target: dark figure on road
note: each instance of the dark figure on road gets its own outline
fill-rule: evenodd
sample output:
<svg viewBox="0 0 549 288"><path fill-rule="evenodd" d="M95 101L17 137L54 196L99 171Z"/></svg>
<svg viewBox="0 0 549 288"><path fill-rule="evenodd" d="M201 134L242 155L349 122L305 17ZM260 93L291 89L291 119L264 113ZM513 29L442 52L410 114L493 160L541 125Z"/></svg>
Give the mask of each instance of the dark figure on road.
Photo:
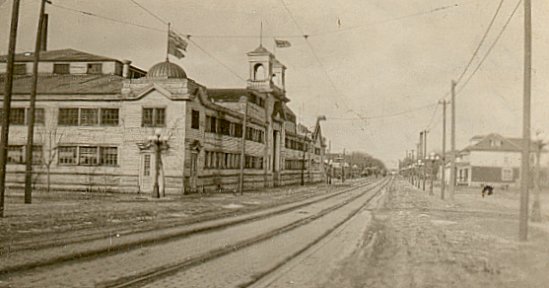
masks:
<svg viewBox="0 0 549 288"><path fill-rule="evenodd" d="M490 185L483 185L482 194L483 199L485 196L486 195L492 195L493 193L494 187Z"/></svg>

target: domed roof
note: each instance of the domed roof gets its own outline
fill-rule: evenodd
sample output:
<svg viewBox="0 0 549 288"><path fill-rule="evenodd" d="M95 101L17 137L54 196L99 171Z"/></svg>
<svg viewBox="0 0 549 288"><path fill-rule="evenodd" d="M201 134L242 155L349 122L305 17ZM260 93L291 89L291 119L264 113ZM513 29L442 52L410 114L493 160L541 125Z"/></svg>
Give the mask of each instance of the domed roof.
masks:
<svg viewBox="0 0 549 288"><path fill-rule="evenodd" d="M164 62L161 62L156 64L150 68L146 76L148 78L155 78L168 79L166 78L175 79L186 79L187 77L186 73L181 67L176 64L166 61Z"/></svg>

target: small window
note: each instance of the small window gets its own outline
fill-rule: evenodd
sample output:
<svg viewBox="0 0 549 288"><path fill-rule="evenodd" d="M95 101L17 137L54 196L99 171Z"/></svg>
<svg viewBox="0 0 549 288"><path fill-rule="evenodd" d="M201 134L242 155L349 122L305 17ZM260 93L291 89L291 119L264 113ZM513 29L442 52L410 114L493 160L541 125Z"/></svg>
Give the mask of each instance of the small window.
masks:
<svg viewBox="0 0 549 288"><path fill-rule="evenodd" d="M156 108L155 111L155 126L165 126L165 109L163 108Z"/></svg>
<svg viewBox="0 0 549 288"><path fill-rule="evenodd" d="M108 166L114 166L118 165L117 158L118 154L117 151L117 147L102 147L100 148L101 158L101 165Z"/></svg>
<svg viewBox="0 0 549 288"><path fill-rule="evenodd" d="M11 108L10 113L10 124L15 125L25 125L25 108Z"/></svg>
<svg viewBox="0 0 549 288"><path fill-rule="evenodd" d="M36 165L38 165L42 164L43 160L43 147L40 145L33 145L32 152L32 163Z"/></svg>
<svg viewBox="0 0 549 288"><path fill-rule="evenodd" d="M209 132L216 133L217 131L217 118L215 117L210 117L210 127Z"/></svg>
<svg viewBox="0 0 549 288"><path fill-rule="evenodd" d="M242 128L243 128L242 124L238 123L235 123L234 128L234 136L237 137L242 137Z"/></svg>
<svg viewBox="0 0 549 288"><path fill-rule="evenodd" d="M87 65L87 74L102 74L102 63L91 63Z"/></svg>
<svg viewBox="0 0 549 288"><path fill-rule="evenodd" d="M219 131L217 131L223 135L230 135L230 122L224 119L220 119L219 124Z"/></svg>
<svg viewBox="0 0 549 288"><path fill-rule="evenodd" d="M25 63L17 63L19 64L14 64L14 75L25 75L27 74L27 70L26 65Z"/></svg>
<svg viewBox="0 0 549 288"><path fill-rule="evenodd" d="M92 109L82 108L80 112L80 125L85 126L94 126L98 124L98 109Z"/></svg>
<svg viewBox="0 0 549 288"><path fill-rule="evenodd" d="M70 64L54 64L53 71L54 74L70 74Z"/></svg>
<svg viewBox="0 0 549 288"><path fill-rule="evenodd" d="M143 108L142 119L142 126L146 127L150 127L153 126L154 121L153 119L154 109L152 108Z"/></svg>
<svg viewBox="0 0 549 288"><path fill-rule="evenodd" d="M61 165L75 165L77 160L77 147L75 146L62 146L58 148L58 164Z"/></svg>
<svg viewBox="0 0 549 288"><path fill-rule="evenodd" d="M58 123L59 125L72 126L76 126L78 125L78 121L79 109L77 108L60 108L59 110Z"/></svg>
<svg viewBox="0 0 549 288"><path fill-rule="evenodd" d="M7 163L16 164L24 163L23 158L23 145L8 145L7 158Z"/></svg>
<svg viewBox="0 0 549 288"><path fill-rule="evenodd" d="M117 108L114 108L110 109L101 109L101 125L110 126L117 126L119 123L119 109Z"/></svg>
<svg viewBox="0 0 549 288"><path fill-rule="evenodd" d="M45 124L45 112L44 108L35 108L35 124ZM30 109L27 109L27 117L30 118L30 112L29 114ZM30 123L29 119L27 119L27 124Z"/></svg>
<svg viewBox="0 0 549 288"><path fill-rule="evenodd" d="M502 172L501 179L503 181L513 181L514 176L513 173L513 168L512 168L504 167L506 168L502 168Z"/></svg>
<svg viewBox="0 0 549 288"><path fill-rule="evenodd" d="M150 176L151 164L151 155L149 154L145 154L144 156L144 160L143 175L146 176Z"/></svg>
<svg viewBox="0 0 549 288"><path fill-rule="evenodd" d="M194 129L199 129L199 111L193 110L192 111L191 124L191 128Z"/></svg>
<svg viewBox="0 0 549 288"><path fill-rule="evenodd" d="M142 121L142 126L145 127L161 127L165 126L165 108L143 108Z"/></svg>
<svg viewBox="0 0 549 288"><path fill-rule="evenodd" d="M98 147L80 147L79 163L80 165L87 166L93 166L98 164L99 163L98 158Z"/></svg>

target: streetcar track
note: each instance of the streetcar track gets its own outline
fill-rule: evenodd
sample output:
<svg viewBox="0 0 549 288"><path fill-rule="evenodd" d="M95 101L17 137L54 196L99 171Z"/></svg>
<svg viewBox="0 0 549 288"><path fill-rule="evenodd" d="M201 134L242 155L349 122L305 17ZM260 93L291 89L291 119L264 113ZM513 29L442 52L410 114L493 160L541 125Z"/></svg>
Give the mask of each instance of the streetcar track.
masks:
<svg viewBox="0 0 549 288"><path fill-rule="evenodd" d="M178 263L156 267L147 271L132 276L122 277L118 279L97 284L97 287L109 288L128 287L139 287L152 282L161 278L166 277L193 267L254 245L295 229L322 217L351 203L357 199L374 190L379 189L362 205L351 213L354 216L368 204L381 190L385 186L389 184L392 180L384 180L374 183L369 187L361 186L351 190L365 189L365 191L357 195L348 198L313 215L306 217L270 231L238 242L233 244L218 248L209 251ZM344 221L338 222L337 227L341 225L350 218L346 217ZM323 238L331 233L323 233ZM329 230L332 231L338 227ZM316 239L317 242L322 239Z"/></svg>
<svg viewBox="0 0 549 288"><path fill-rule="evenodd" d="M214 221L221 218L235 216L234 211L231 211L212 215L200 216L194 219L188 219L182 220L178 219L168 220L163 220L159 226L151 227L147 227L142 229L128 230L120 232L116 228L127 226L126 224L114 227L107 232L97 232L83 233L79 235L66 237L44 241L43 240L23 241L11 244L9 250L12 252L52 248L73 244L78 244L106 238L116 234L125 236L140 233L144 233L161 229L168 229L176 227L180 225L190 225L196 222L201 222ZM261 210L270 209L289 204L290 203L282 203L261 207L244 213L239 215L250 214ZM86 230L85 227L76 230ZM298 201L304 201L304 199L299 199Z"/></svg>
<svg viewBox="0 0 549 288"><path fill-rule="evenodd" d="M382 188L389 186L393 181L393 179L391 179L382 185L384 186L380 188L378 192L373 195L358 208L352 211L352 212L339 222L326 231L307 245L306 246L287 257L272 268L257 275L250 281L239 285L238 288L245 288L250 287L282 268L288 263L308 251L316 245L322 241L326 239L334 233L339 229L343 229L356 215L362 211L365 211L367 206L378 196L383 196L378 193L382 191ZM271 281L262 287L268 287L273 283ZM321 248L317 248L317 250Z"/></svg>
<svg viewBox="0 0 549 288"><path fill-rule="evenodd" d="M180 239L203 233L215 231L238 225L257 221L274 216L284 214L308 206L360 189L366 186L376 184L365 180L366 184L355 187L348 188L310 201L306 201L286 208L265 213L255 216L246 217L246 214L240 215L244 218L203 227L181 231L159 237L154 237L132 241L114 246L104 247L97 248L71 254L59 255L59 256L18 265L13 265L0 269L0 276L12 273L22 273L37 268L54 265L63 265L71 261L84 260L90 260L105 256L112 255L130 250L158 244ZM140 231L134 234L145 233L160 229L151 229L144 232ZM94 240L85 240L74 244L84 244ZM161 230L175 229L176 227L163 228ZM201 223L192 223L183 226L187 226ZM222 219L221 217L210 221L214 221ZM270 209L276 209L276 206ZM254 213L262 213L257 211ZM283 204L282 206L289 204ZM253 214L253 212L247 214Z"/></svg>

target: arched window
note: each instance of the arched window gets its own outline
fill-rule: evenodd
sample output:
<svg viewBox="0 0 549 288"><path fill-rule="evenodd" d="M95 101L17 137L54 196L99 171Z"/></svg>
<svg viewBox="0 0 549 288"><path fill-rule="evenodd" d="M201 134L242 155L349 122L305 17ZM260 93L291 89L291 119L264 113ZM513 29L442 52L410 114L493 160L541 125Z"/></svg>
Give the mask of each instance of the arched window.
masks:
<svg viewBox="0 0 549 288"><path fill-rule="evenodd" d="M278 77L277 74L273 74L271 78L272 83L278 86L280 86L280 82Z"/></svg>
<svg viewBox="0 0 549 288"><path fill-rule="evenodd" d="M259 64L254 65L254 80L263 80L266 78L265 71L265 70L262 64L258 63Z"/></svg>

